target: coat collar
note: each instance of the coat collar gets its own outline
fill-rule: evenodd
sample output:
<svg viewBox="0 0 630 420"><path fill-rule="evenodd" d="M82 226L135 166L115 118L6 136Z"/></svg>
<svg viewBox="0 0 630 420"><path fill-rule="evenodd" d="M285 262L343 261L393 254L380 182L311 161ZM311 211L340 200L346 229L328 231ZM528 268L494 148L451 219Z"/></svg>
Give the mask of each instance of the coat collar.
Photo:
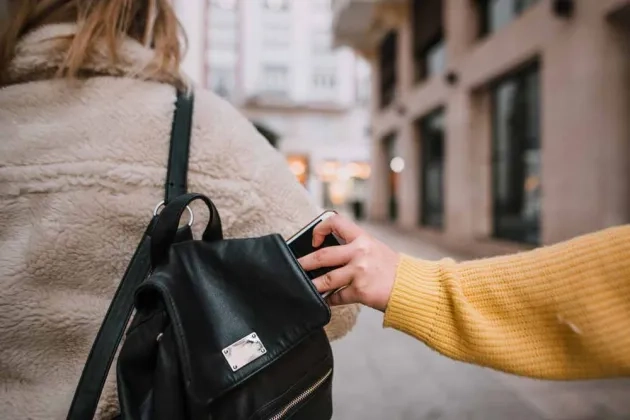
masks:
<svg viewBox="0 0 630 420"><path fill-rule="evenodd" d="M49 79L55 77L65 58L69 43L77 31L77 24L65 23L63 24L48 24L34 30L23 36L17 45L15 55L8 67L9 84ZM126 38L118 50L118 59L115 63L111 58L105 43L101 42L94 46L93 51L85 61L79 70L80 75L95 76L111 76L136 78L174 84L172 78L150 70L154 54L151 49L130 38Z"/></svg>

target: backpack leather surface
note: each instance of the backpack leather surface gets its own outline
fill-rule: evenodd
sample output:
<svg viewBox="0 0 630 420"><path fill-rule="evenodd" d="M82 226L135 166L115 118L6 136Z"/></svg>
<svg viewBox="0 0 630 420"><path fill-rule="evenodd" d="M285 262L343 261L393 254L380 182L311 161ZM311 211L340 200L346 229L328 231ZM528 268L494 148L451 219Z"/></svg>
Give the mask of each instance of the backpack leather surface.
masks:
<svg viewBox="0 0 630 420"><path fill-rule="evenodd" d="M151 261L154 268L151 275L138 289L136 295L136 315L125 340L118 362L118 386L123 419L177 419L181 418L270 419L277 415L299 419L331 418L331 387L333 360L331 348L323 329L330 319L330 311L279 235L240 239L222 239L216 210L201 240L188 240L172 243L181 212L187 204L194 199L210 200L200 195L186 195L177 198L163 210L156 224L152 238L153 255L161 259ZM223 353L228 346L253 335L257 338L251 349L262 344L265 353L235 371Z"/></svg>

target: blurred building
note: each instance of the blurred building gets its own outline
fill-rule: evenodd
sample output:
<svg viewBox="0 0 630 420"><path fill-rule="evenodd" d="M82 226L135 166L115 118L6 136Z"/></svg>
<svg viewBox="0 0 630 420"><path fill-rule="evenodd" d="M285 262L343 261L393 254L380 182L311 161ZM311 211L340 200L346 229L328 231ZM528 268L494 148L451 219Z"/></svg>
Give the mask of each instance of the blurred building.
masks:
<svg viewBox="0 0 630 420"><path fill-rule="evenodd" d="M523 244L546 244L630 220L630 0L333 0L335 43L350 46L370 61L372 70L371 142L372 164L369 212L371 219L386 220L452 246L484 254L522 248Z"/></svg>
<svg viewBox="0 0 630 420"><path fill-rule="evenodd" d="M182 65L184 71L187 75L195 84L200 85L203 79L204 65L203 57L204 45L203 29L204 23L204 5L206 0L173 0L173 6L180 22L186 33L186 42L187 46Z"/></svg>
<svg viewBox="0 0 630 420"><path fill-rule="evenodd" d="M180 0L175 7L193 44L184 63L185 70L200 84L213 90L238 107L272 143L285 154L291 169L320 205L327 207L339 207L356 200L365 201L367 179L370 173L368 120L369 116L370 70L368 63L349 48L334 48L332 42L332 12L330 0L291 1L287 0L193 0Z"/></svg>

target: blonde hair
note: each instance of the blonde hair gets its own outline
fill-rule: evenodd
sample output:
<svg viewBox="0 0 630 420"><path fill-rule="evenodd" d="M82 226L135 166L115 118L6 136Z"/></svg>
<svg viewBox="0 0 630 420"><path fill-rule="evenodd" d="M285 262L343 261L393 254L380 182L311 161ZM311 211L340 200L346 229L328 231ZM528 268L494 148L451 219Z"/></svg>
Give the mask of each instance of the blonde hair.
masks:
<svg viewBox="0 0 630 420"><path fill-rule="evenodd" d="M72 38L59 41L67 43L65 57L56 74L60 77L77 78L81 67L92 53L95 45L105 42L110 60L115 64L119 59L118 51L120 45L125 38L129 37L152 49L154 57L147 69L157 80L164 81L180 87L185 84L184 79L180 72L180 65L183 53L180 38L183 33L181 26L168 0L8 0L8 17L0 32L0 85L7 83L9 64L15 54L16 47L21 37L40 26L52 23L77 23L77 32Z"/></svg>

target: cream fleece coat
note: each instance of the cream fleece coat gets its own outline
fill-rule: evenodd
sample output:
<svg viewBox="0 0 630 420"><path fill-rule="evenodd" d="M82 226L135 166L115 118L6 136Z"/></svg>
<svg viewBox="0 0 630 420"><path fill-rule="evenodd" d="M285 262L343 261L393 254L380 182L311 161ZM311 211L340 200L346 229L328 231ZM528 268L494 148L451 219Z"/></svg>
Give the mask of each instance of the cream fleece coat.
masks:
<svg viewBox="0 0 630 420"><path fill-rule="evenodd" d="M175 94L174 87L134 76L151 57L151 51L130 40L123 45L120 63L114 65L98 53L83 69L93 76L75 83L50 77L64 55L53 39L74 33L74 25L47 25L23 37L10 68L14 83L0 89L0 419L64 419L89 349L119 281L156 204L162 199ZM278 232L288 237L320 212L287 168L285 161L235 108L209 92L196 90L189 169L189 191L208 194L219 208L226 237L252 236ZM332 340L342 337L354 324L358 309L354 306L333 308L333 320L326 330ZM113 368L99 407L98 418L110 418L117 408ZM202 207L197 207L196 227L204 226Z"/></svg>

